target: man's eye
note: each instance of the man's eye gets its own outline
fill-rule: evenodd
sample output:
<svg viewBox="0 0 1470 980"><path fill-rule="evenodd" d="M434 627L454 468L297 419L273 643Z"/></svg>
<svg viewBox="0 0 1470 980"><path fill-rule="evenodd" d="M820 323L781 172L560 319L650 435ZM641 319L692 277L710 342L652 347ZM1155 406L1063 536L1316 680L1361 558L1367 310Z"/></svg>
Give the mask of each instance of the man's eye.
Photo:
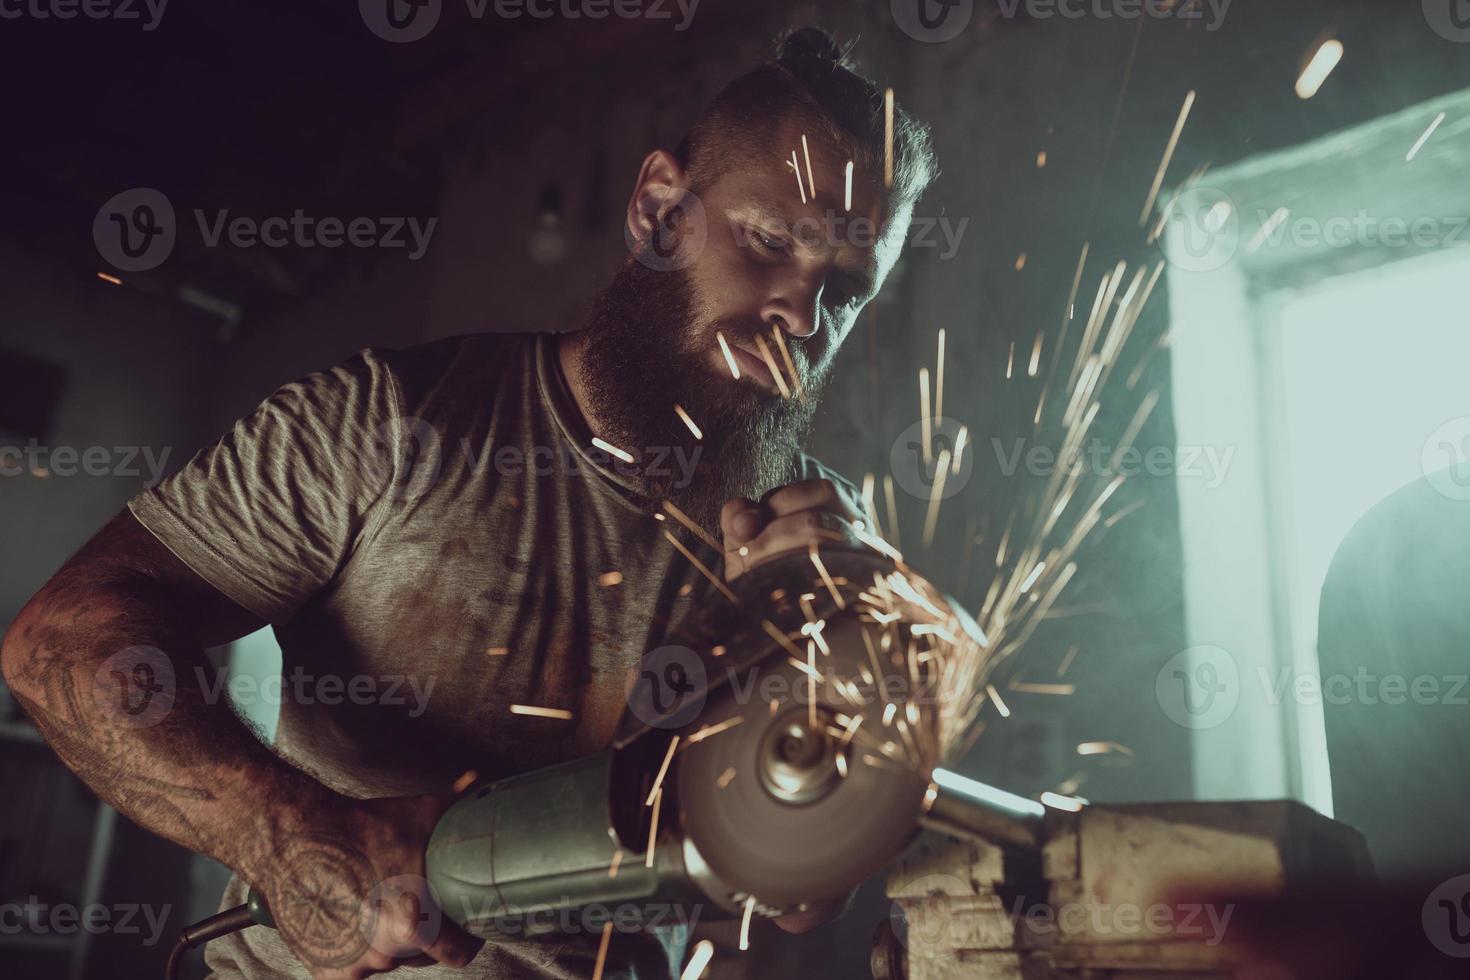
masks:
<svg viewBox="0 0 1470 980"><path fill-rule="evenodd" d="M779 239L765 234L757 229L749 229L750 238L760 247L768 251L776 252L783 251L785 246L783 241Z"/></svg>

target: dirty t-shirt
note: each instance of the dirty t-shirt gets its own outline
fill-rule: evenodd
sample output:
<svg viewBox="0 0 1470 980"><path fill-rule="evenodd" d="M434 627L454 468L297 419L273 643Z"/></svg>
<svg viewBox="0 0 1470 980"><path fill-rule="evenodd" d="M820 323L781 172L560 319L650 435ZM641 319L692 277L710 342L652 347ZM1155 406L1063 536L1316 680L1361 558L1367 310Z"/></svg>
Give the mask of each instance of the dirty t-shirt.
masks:
<svg viewBox="0 0 1470 980"><path fill-rule="evenodd" d="M469 769L483 779L512 775L606 748L623 706L627 671L683 616L708 600L713 588L664 538L675 522L655 519L656 503L640 498L614 459L597 449L566 387L552 336L484 334L448 339L398 351L368 349L332 368L284 386L177 474L131 501L134 515L203 579L274 627L283 659L276 747L332 788L358 798L443 791ZM584 978L591 977L601 934L563 934L491 941L466 972L432 967L404 971L420 978ZM272 929L255 928L209 944L207 960L219 977L309 976ZM603 976L657 980L681 957L682 929L617 940ZM645 448L643 462L680 481L697 461L692 452ZM805 455L794 463L794 476L832 475ZM686 534L680 537L718 571L718 556ZM244 901L244 885L233 878L221 907Z"/></svg>

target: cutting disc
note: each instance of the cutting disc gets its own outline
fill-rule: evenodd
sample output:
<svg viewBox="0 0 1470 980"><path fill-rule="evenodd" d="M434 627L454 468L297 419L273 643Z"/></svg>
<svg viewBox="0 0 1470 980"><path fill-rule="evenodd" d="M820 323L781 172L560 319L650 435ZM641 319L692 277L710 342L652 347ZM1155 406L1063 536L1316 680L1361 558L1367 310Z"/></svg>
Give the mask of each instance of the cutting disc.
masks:
<svg viewBox="0 0 1470 980"><path fill-rule="evenodd" d="M882 702L856 706L830 684L815 685L822 731L844 727L834 719L863 714L863 737L843 747L842 740L825 734L804 740L799 733L810 733L809 672L795 665L784 649L725 686L707 705L700 723L718 726L738 716L742 721L681 751L677 779L685 832L715 874L732 889L737 902L750 895L763 905L789 909L840 898L897 855L913 834L929 781L906 763L902 751L882 755L882 743L900 738L882 723ZM852 619L830 621L825 635L831 650L818 665L824 677L854 678L868 659L860 625ZM844 754L845 776L833 755Z"/></svg>

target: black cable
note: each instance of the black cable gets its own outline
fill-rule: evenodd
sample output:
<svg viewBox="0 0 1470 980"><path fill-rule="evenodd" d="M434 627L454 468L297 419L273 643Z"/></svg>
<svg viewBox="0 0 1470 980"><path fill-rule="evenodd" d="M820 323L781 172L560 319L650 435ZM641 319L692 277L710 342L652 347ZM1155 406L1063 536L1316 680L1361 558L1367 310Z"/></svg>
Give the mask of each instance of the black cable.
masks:
<svg viewBox="0 0 1470 980"><path fill-rule="evenodd" d="M226 910L183 928L175 945L170 953L165 970L165 980L178 980L177 972L184 953L209 941L253 925L258 921L249 904L243 904Z"/></svg>

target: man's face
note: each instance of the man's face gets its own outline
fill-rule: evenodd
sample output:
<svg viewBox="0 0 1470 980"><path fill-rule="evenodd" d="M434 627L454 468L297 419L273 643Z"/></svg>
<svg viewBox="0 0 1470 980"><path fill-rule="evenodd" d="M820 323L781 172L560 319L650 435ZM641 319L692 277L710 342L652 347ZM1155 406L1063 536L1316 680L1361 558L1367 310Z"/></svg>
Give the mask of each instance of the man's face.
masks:
<svg viewBox="0 0 1470 980"><path fill-rule="evenodd" d="M734 496L756 497L793 477L792 466L839 347L895 262L910 215L906 209L890 216L885 195L861 172L853 174L850 209L847 200L847 161L841 151L809 136L804 149L800 124L789 123L765 157L722 176L689 200L684 174L667 154L650 155L634 195L629 224L658 247L630 262L597 301L582 364L595 416L614 441L643 459L669 445L700 456L696 478L687 484L654 486L708 526L716 524L720 504ZM699 441L675 412L675 404L701 428ZM800 187L791 163L793 150L800 168Z"/></svg>

